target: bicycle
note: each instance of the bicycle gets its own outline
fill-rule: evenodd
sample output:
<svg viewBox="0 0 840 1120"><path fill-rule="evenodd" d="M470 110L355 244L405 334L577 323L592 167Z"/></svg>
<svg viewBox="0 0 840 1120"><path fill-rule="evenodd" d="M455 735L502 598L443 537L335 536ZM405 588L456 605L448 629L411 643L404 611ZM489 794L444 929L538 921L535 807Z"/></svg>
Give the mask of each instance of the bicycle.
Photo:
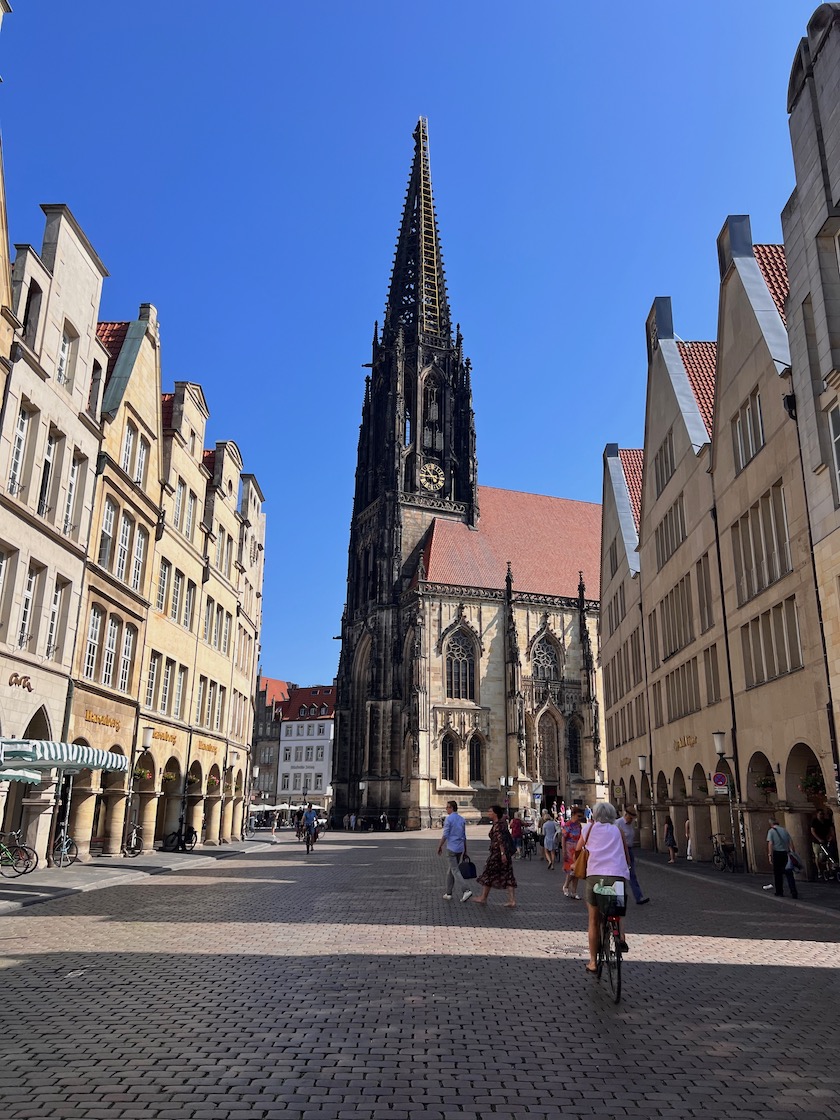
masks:
<svg viewBox="0 0 840 1120"><path fill-rule="evenodd" d="M4 840L0 840L0 873L5 877L15 877L26 873L29 868L29 859L26 853L27 849L13 841L8 846Z"/></svg>
<svg viewBox="0 0 840 1120"><path fill-rule="evenodd" d="M840 864L831 854L827 847L822 844L814 843L814 850L817 874L817 878L827 882L832 881L836 881L840 882Z"/></svg>
<svg viewBox="0 0 840 1120"><path fill-rule="evenodd" d="M67 867L78 859L78 849L76 844L70 836L65 833L63 829L59 831L55 840L52 852L52 857L54 865L62 869Z"/></svg>
<svg viewBox="0 0 840 1120"><path fill-rule="evenodd" d="M142 827L135 821L129 830L123 852L126 857L133 858L139 855L143 850Z"/></svg>
<svg viewBox="0 0 840 1120"><path fill-rule="evenodd" d="M713 846L713 852L712 863L718 871L728 871L735 873L737 869L735 855L735 846L726 840L725 835L720 833L710 836Z"/></svg>
<svg viewBox="0 0 840 1120"><path fill-rule="evenodd" d="M0 836L0 838L8 847L16 850L18 856L26 860L26 867L18 874L26 874L36 869L39 863L39 857L35 849L28 845L22 843L22 829L18 829L7 834Z"/></svg>
<svg viewBox="0 0 840 1120"><path fill-rule="evenodd" d="M198 835L196 829L191 826L187 826L182 835L180 828L164 837L163 851L174 851L179 850L192 851L196 846L198 839Z"/></svg>
<svg viewBox="0 0 840 1120"><path fill-rule="evenodd" d="M607 893L611 888L601 888L599 883L594 888L597 905L601 915L601 922L596 970L597 979L601 980L602 972L606 969L614 1003L618 1003L621 997L622 981L621 970L623 953L626 947L620 927L620 918L626 911L626 904L613 893Z"/></svg>
<svg viewBox="0 0 840 1120"><path fill-rule="evenodd" d="M304 827L306 852L308 855L312 849L313 851L317 837L317 825L314 828Z"/></svg>

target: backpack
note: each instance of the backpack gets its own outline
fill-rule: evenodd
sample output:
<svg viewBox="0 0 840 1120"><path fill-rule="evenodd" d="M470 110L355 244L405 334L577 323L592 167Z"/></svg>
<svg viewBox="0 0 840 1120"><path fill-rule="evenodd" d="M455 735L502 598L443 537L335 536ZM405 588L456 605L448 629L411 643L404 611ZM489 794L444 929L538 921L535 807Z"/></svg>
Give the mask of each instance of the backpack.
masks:
<svg viewBox="0 0 840 1120"><path fill-rule="evenodd" d="M506 827L502 835L502 847L506 855L510 858L516 853L516 844L509 830Z"/></svg>

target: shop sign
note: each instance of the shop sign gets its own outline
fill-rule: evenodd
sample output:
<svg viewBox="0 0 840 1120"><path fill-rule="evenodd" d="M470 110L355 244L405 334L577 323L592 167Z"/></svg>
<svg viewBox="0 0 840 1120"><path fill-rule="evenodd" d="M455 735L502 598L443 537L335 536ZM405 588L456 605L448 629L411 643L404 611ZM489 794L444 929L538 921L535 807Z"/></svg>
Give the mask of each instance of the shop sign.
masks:
<svg viewBox="0 0 840 1120"><path fill-rule="evenodd" d="M121 721L113 717L95 712L89 709L85 709L85 722L99 725L111 728L117 732L120 732Z"/></svg>
<svg viewBox="0 0 840 1120"><path fill-rule="evenodd" d="M674 748L678 750L681 749L696 746L698 740L696 736L690 735L686 735L679 738L674 741Z"/></svg>
<svg viewBox="0 0 840 1120"><path fill-rule="evenodd" d="M199 740L197 743L197 748L206 751L215 752L217 748L216 744L210 742Z"/></svg>
<svg viewBox="0 0 840 1120"><path fill-rule="evenodd" d="M152 736L153 740L159 740L168 742L175 746L177 738L173 733L158 729L156 729Z"/></svg>
<svg viewBox="0 0 840 1120"><path fill-rule="evenodd" d="M31 679L28 675L20 675L16 672L13 672L10 676L8 684L13 687L19 687L24 689L31 693L33 690Z"/></svg>

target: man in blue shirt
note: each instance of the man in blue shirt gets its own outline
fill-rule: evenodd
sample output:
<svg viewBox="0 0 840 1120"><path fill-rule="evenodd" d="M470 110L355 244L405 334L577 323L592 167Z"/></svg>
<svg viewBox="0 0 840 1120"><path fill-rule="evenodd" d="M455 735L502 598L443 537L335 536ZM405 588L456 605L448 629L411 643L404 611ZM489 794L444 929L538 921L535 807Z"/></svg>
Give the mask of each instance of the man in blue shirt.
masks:
<svg viewBox="0 0 840 1120"><path fill-rule="evenodd" d="M314 843L317 838L317 824L318 818L317 813L313 808L311 803L309 803L303 817L303 826L313 847ZM307 845L307 851L309 851L309 845Z"/></svg>
<svg viewBox="0 0 840 1120"><path fill-rule="evenodd" d="M442 838L438 848L438 855L442 854L445 845L448 863L445 900L451 900L456 879L460 882L461 902L465 902L472 897L472 893L460 873L459 867L462 857L466 851L466 821L457 811L457 802L449 801L446 806L447 817L444 822Z"/></svg>

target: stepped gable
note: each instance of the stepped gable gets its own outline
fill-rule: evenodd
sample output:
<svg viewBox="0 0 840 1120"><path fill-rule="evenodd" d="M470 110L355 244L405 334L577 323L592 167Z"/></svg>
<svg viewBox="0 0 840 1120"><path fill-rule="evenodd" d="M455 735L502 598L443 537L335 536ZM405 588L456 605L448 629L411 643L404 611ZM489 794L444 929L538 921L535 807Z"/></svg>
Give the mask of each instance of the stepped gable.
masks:
<svg viewBox="0 0 840 1120"><path fill-rule="evenodd" d="M441 518L434 521L424 552L426 582L497 590L504 588L508 561L511 565L514 591L574 598L578 596L579 574L582 570L588 600L599 598L601 509L599 504L481 486L479 490L480 519L477 529Z"/></svg>
<svg viewBox="0 0 840 1120"><path fill-rule="evenodd" d="M700 412L709 437L713 434L716 358L716 343L707 341L693 342L677 341L678 349L689 379Z"/></svg>
<svg viewBox="0 0 840 1120"><path fill-rule="evenodd" d="M644 458L643 449L619 449L619 456L626 483L637 534L640 526L640 512L641 508Z"/></svg>
<svg viewBox="0 0 840 1120"><path fill-rule="evenodd" d="M753 246L754 254L765 281L783 322L786 323L785 307L789 291L789 280L787 271L784 245L767 244Z"/></svg>

